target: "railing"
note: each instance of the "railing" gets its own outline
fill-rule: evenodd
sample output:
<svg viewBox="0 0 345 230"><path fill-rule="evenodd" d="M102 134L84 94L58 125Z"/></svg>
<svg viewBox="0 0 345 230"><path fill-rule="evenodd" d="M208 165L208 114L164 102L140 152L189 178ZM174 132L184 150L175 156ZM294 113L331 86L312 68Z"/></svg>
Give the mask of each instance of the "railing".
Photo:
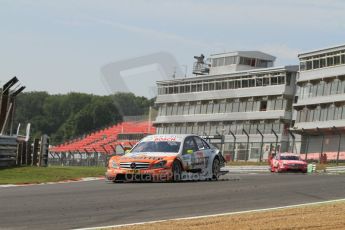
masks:
<svg viewBox="0 0 345 230"><path fill-rule="evenodd" d="M193 65L193 74L200 75L208 74L209 72L209 68L208 64L201 63L199 62L195 62Z"/></svg>
<svg viewBox="0 0 345 230"><path fill-rule="evenodd" d="M0 167L8 167L15 166L17 161L16 156L17 158L17 142L16 137L8 136L0 136Z"/></svg>

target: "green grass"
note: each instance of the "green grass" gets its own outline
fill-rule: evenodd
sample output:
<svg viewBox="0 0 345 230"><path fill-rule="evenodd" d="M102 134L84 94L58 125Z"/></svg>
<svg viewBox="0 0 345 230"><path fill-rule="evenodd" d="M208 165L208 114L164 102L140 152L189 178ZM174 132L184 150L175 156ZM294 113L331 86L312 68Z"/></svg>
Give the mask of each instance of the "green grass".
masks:
<svg viewBox="0 0 345 230"><path fill-rule="evenodd" d="M0 169L0 184L16 184L35 183L54 182L66 180L71 180L80 178L85 177L94 177L103 176L106 170L106 167L68 167L52 166L50 167L21 167L4 169Z"/></svg>

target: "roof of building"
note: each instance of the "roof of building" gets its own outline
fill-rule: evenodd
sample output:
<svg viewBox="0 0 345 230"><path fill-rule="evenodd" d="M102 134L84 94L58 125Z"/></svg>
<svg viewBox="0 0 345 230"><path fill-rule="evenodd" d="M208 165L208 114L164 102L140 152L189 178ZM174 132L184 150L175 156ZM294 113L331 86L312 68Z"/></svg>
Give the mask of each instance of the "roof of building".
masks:
<svg viewBox="0 0 345 230"><path fill-rule="evenodd" d="M334 52L338 51L343 50L345 49L345 44L341 45L329 47L324 48L310 51L304 52L297 55L299 56L297 57L302 58L310 56L322 54L330 52Z"/></svg>
<svg viewBox="0 0 345 230"><path fill-rule="evenodd" d="M176 82L176 83L180 82L189 81L195 81L213 79L222 78L226 76L232 76L232 77L249 75L254 74L261 74L273 72L284 71L290 71L297 72L299 67L297 66L299 65L290 65L288 66L281 66L277 67L261 68L248 70L238 71L229 73L210 75L202 75L184 78L182 78L170 80L157 81L157 83L172 83Z"/></svg>
<svg viewBox="0 0 345 230"><path fill-rule="evenodd" d="M275 61L276 57L266 53L259 51L234 51L230 52L227 52L215 54L211 54L210 57L210 58L214 58L232 56L238 56L252 58L256 58L264 60Z"/></svg>

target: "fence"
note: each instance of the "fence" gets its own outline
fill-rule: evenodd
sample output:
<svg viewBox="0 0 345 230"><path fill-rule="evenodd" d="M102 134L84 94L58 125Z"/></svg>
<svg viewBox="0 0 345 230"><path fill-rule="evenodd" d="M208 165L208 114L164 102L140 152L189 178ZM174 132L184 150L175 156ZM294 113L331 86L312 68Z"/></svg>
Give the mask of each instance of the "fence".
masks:
<svg viewBox="0 0 345 230"><path fill-rule="evenodd" d="M35 139L32 141L26 141L22 138L14 136L0 136L0 167L28 166L43 166L43 167L48 165L48 156L49 136L44 135L39 139Z"/></svg>
<svg viewBox="0 0 345 230"><path fill-rule="evenodd" d="M50 153L48 160L48 165L63 166L106 166L108 161L112 155L109 155L101 153L82 153L78 152L76 153Z"/></svg>
<svg viewBox="0 0 345 230"><path fill-rule="evenodd" d="M16 137L6 136L0 136L0 167L8 167L15 166L17 161L17 142Z"/></svg>

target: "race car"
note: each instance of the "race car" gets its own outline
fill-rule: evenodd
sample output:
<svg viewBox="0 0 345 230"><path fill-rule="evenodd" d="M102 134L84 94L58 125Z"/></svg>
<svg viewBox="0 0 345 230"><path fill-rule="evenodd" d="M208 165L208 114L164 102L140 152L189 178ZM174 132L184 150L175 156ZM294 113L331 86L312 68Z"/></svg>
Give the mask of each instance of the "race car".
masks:
<svg viewBox="0 0 345 230"><path fill-rule="evenodd" d="M123 156L113 156L109 161L106 176L107 179L114 182L133 181L170 181L193 180L217 180L224 171L219 170L224 166L225 160L218 149L200 137L195 135L166 135L150 135L145 137Z"/></svg>
<svg viewBox="0 0 345 230"><path fill-rule="evenodd" d="M299 171L305 173L307 172L307 164L305 161L301 160L299 155L291 153L279 153L271 160L270 167L271 172L278 172L295 171Z"/></svg>

